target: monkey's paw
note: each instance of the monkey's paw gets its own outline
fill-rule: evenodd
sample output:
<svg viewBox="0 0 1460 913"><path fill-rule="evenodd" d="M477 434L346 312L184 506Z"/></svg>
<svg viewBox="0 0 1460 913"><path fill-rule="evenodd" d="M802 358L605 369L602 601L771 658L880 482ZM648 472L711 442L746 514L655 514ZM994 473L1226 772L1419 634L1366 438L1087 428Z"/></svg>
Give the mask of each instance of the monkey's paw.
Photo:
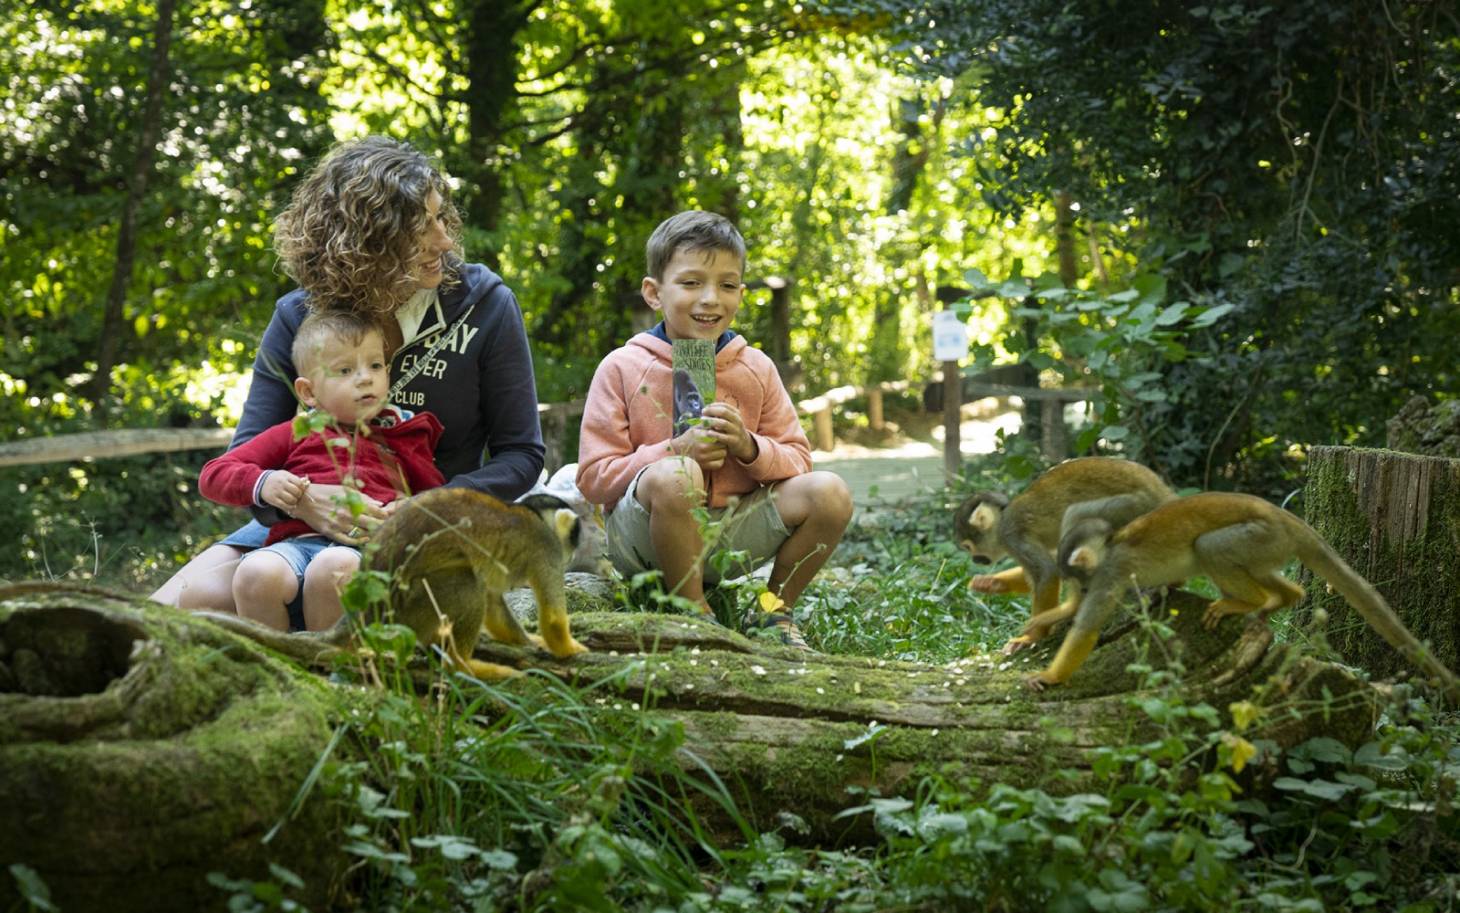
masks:
<svg viewBox="0 0 1460 913"><path fill-rule="evenodd" d="M1202 623L1205 629L1213 630L1223 618L1229 615L1243 615L1251 611L1253 607L1237 601L1223 598L1211 602L1203 614Z"/></svg>
<svg viewBox="0 0 1460 913"><path fill-rule="evenodd" d="M1009 656L1034 645L1038 641L1039 637L1025 633L1010 639L1001 649L1002 655Z"/></svg>
<svg viewBox="0 0 1460 913"><path fill-rule="evenodd" d="M564 659L583 653L590 652L588 648L580 643L570 635L560 640L556 640L546 644L547 649L557 658Z"/></svg>
<svg viewBox="0 0 1460 913"><path fill-rule="evenodd" d="M1007 592L1011 591L1007 583L996 575L978 575L971 578L967 585L968 591L994 594Z"/></svg>
<svg viewBox="0 0 1460 913"><path fill-rule="evenodd" d="M1037 692L1041 692L1049 687L1061 684L1061 682L1046 673L1040 673L1027 678L1025 681L1026 686Z"/></svg>

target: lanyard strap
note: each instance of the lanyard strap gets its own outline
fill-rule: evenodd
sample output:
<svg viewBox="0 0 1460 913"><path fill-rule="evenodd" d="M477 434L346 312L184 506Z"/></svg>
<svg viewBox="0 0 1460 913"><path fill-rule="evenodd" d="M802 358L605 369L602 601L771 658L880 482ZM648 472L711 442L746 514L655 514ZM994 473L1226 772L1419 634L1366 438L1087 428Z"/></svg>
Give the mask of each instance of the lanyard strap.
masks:
<svg viewBox="0 0 1460 913"><path fill-rule="evenodd" d="M423 356L417 358L411 369L402 376L392 385L388 398L388 402L396 402L400 394L404 389L424 368L427 363L452 339L474 310L476 305L472 305L445 331L439 335L435 343L427 350Z"/></svg>

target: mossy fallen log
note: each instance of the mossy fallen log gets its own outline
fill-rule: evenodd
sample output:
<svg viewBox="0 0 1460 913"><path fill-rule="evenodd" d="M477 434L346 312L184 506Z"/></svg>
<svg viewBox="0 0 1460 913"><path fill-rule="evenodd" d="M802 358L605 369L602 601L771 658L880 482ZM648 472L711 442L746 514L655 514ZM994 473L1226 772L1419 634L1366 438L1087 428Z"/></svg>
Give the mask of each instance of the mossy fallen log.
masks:
<svg viewBox="0 0 1460 913"><path fill-rule="evenodd" d="M1160 736L1158 727L1141 708L1143 673L1128 668L1139 662L1160 670L1179 663L1184 673L1175 698L1188 704L1206 702L1225 715L1233 702L1250 701L1260 709L1259 723L1244 736L1280 750L1321 734L1354 746L1369 736L1376 717L1376 691L1341 667L1304 655L1298 647L1273 644L1270 629L1231 618L1209 632L1199 622L1207 601L1180 591L1157 600L1149 610L1172 631L1170 637L1152 637L1151 627L1132 618L1113 626L1070 684L1040 693L1030 690L1023 681L1049 661L1062 630L1034 650L1013 658L982 655L941 666L844 656L810 655L740 635L696 618L612 613L578 614L573 621L574 635L594 651L564 663L547 658L533 664L573 681L592 682L614 675L622 690L621 704L675 719L686 728L686 748L730 785L757 826L774 827L778 812L793 811L810 825L812 839L838 839L849 826L835 816L857 800L847 787L871 788L884 796L909 795L923 776L933 773L1063 791L1093 787L1090 749L1143 743ZM480 657L511 665L521 654L488 643L477 646ZM1256 779L1271 774L1260 757L1251 768Z"/></svg>
<svg viewBox="0 0 1460 913"><path fill-rule="evenodd" d="M858 786L886 796L911 794L925 773L1070 791L1094 786L1090 749L1145 743L1160 732L1140 706L1143 678L1132 663L1184 669L1175 700L1225 708L1244 699L1263 709L1247 738L1285 748L1320 733L1354 745L1368 736L1376 714L1371 686L1231 618L1210 633L1199 624L1203 599L1177 592L1150 607L1171 636L1151 636L1152 626L1128 619L1115 625L1069 685L1037 694L1023 680L1046 662L1059 637L1020 657L979 656L942 666L806 653L744 636L693 617L583 610L606 602L580 592L572 630L594 652L561 662L542 652L478 642L477 657L519 668L536 668L619 697L613 702L684 726L684 765L709 768L725 782L755 827L773 829L781 812L793 812L808 824L810 840L856 839L866 824L836 817L859 799L847 790ZM166 875L171 897L198 897L209 870L245 874L246 863L271 859L315 866L306 883L329 884L325 849L342 841L309 838L332 826L326 807L308 804L269 847L258 841L284 814L329 737L318 681L263 656L250 642L174 610L74 591L6 597L0 590L0 663L9 671L0 698L0 781L39 784L25 789L0 786L0 803L26 802L21 832L0 842L0 851L31 866L64 891L120 890L144 872L148 892ZM85 797L74 803L48 778L53 770L79 770ZM70 686L40 688L36 668L77 670L46 673ZM119 786L148 799L140 809L112 796ZM309 853L285 848L293 838L309 843ZM43 634L42 611L61 634ZM87 805L103 808L100 815L80 815ZM113 633L77 635L84 628Z"/></svg>
<svg viewBox="0 0 1460 913"><path fill-rule="evenodd" d="M27 865L42 878L60 910L223 910L228 897L207 881L209 873L268 880L268 862L279 861L302 877L312 890L305 902L320 909L343 867L336 810L313 794L292 809L301 787L332 739L323 682L186 613L94 589L22 585L0 588L0 821L0 861ZM17 886L7 871L0 870L0 909L18 905Z"/></svg>

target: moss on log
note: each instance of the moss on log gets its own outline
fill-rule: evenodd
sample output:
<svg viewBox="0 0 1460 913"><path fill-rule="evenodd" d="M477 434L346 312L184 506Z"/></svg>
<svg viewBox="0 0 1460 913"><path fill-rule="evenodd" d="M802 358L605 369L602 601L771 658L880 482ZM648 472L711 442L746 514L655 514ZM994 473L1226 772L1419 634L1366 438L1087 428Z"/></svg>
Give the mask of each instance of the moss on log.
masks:
<svg viewBox="0 0 1460 913"><path fill-rule="evenodd" d="M1314 447L1309 455L1308 481L1304 490L1306 520L1356 571L1372 582L1411 631L1429 644L1437 658L1452 670L1460 669L1460 460L1390 451L1339 447ZM1410 664L1376 635L1343 599L1307 574L1311 599L1300 619L1309 619L1313 608L1327 612L1326 637L1343 659L1381 676L1414 674Z"/></svg>
<svg viewBox="0 0 1460 913"><path fill-rule="evenodd" d="M1199 624L1206 600L1178 591L1151 608L1175 633L1159 639L1133 619L1114 627L1069 685L1039 693L1028 689L1023 680L1048 662L1062 631L1025 656L979 656L940 666L842 656L810 655L736 634L697 618L614 613L580 614L573 619L574 634L594 652L563 662L543 658L532 663L570 680L594 682L613 676L621 683L623 701L681 722L687 732L686 749L728 783L758 827L774 827L777 812L793 811L810 823L812 839L842 839L851 825L835 816L858 799L847 792L849 785L875 789L882 795L909 795L923 776L932 773L1065 791L1092 787L1089 750L1097 747L1145 742L1158 736L1157 728L1136 704L1143 676L1126 668L1138 660L1163 669L1178 661L1186 671L1181 697L1189 703L1205 701L1225 713L1229 703L1249 699L1263 709L1262 723L1246 737L1284 748L1323 734L1355 746L1369 736L1376 716L1375 692L1339 666L1318 661L1289 646L1272 646L1269 632L1230 618L1211 633ZM520 651L479 643L477 656L506 664L521 663Z"/></svg>
<svg viewBox="0 0 1460 913"><path fill-rule="evenodd" d="M1284 748L1321 733L1355 745L1369 735L1375 715L1374 690L1337 666L1316 661L1231 618L1210 633L1198 623L1205 601L1181 592L1155 601L1150 610L1173 634L1151 637L1152 626L1130 618L1115 625L1069 685L1039 694L1023 680L1048 661L1060 634L1020 657L978 656L942 666L798 652L690 617L581 610L604 601L580 592L573 633L595 651L563 662L537 651L478 642L477 657L520 668L537 667L571 681L620 690L622 702L685 727L684 765L711 769L726 783L756 827L774 829L779 812L795 812L811 826L807 839L826 841L866 837L868 822L836 817L859 800L847 787L870 788L885 796L909 795L927 773L1068 791L1094 786L1090 749L1144 743L1160 733L1138 704L1143 678L1126 667L1137 661L1186 670L1179 700L1208 703L1225 713L1231 701L1251 700L1265 711L1252 738ZM13 677L0 697L0 801L24 809L19 833L0 838L0 852L35 867L61 897L108 896L110 909L137 909L135 891L210 907L207 871L249 874L269 858L298 869L309 884L328 884L339 821L312 799L270 846L258 840L285 812L329 738L322 683L264 655L262 648L181 612L112 597L58 593L7 596L0 590L0 659ZM63 774L77 781L81 796L73 801L56 785ZM717 809L705 804L700 813L713 822Z"/></svg>
<svg viewBox="0 0 1460 913"><path fill-rule="evenodd" d="M294 814L290 806L332 738L323 683L253 648L250 643L179 611L99 590L33 584L0 588L0 806L6 826L0 828L0 859L34 868L62 910L195 910L223 908L226 896L206 881L209 872L268 880L267 862L275 860L299 874L314 892L305 901L320 906L345 862L339 857L338 816L328 803L311 794ZM0 880L0 909L19 903L8 872ZM264 836L283 823L269 844Z"/></svg>

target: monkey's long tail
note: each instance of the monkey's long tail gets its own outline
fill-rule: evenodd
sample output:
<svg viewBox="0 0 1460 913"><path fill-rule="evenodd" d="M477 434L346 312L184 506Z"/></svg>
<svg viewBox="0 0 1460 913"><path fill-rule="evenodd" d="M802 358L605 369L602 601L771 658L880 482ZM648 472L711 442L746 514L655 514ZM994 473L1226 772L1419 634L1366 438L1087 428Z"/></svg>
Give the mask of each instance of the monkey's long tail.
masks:
<svg viewBox="0 0 1460 913"><path fill-rule="evenodd" d="M1295 533L1297 556L1301 562L1327 581L1387 642L1438 684L1452 707L1460 707L1460 679L1440 662L1409 630L1395 614L1379 592L1366 580L1349 566L1338 553L1312 529L1294 518L1300 528Z"/></svg>

